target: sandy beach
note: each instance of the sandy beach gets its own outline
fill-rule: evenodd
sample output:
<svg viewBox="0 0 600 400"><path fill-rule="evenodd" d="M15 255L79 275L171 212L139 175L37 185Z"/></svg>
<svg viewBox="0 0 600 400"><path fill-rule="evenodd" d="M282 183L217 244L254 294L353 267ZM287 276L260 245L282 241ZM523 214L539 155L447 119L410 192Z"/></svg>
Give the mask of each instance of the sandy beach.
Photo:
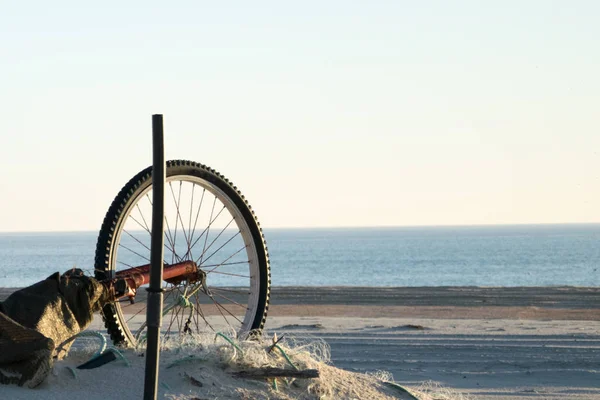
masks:
<svg viewBox="0 0 600 400"><path fill-rule="evenodd" d="M397 383L417 389L425 381L432 381L478 399L600 399L600 290L596 288L555 287L551 288L480 288L470 287L400 288L299 287L295 288L274 288L265 332L303 340L325 340L331 348L331 363L336 367L357 372L389 371ZM24 389L10 389L14 398L35 398ZM103 330L102 321L98 316L90 329ZM1 300L15 289L0 289ZM46 388L36 389L38 395L50 389L46 383Z"/></svg>
<svg viewBox="0 0 600 400"><path fill-rule="evenodd" d="M600 399L600 289L567 287L533 288L422 287L418 288L337 288L274 288L267 329L275 331L322 338L330 344L333 364L340 368L363 372L381 369L391 372L396 381L415 388L424 380L432 380L480 399L577 399Z"/></svg>

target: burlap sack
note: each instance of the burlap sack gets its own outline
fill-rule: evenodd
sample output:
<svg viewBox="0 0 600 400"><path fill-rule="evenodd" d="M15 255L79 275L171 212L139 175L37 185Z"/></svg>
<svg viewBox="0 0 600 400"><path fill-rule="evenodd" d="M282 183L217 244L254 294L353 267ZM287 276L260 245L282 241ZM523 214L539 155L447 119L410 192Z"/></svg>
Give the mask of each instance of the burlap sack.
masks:
<svg viewBox="0 0 600 400"><path fill-rule="evenodd" d="M40 282L11 294L0 306L0 383L15 383L32 387L39 385L45 379L52 367L54 357L63 358L69 350L71 342L56 350L56 346L85 329L91 323L94 312L100 310L108 295L103 285L93 278L84 276L81 270L74 269L60 276L58 272Z"/></svg>

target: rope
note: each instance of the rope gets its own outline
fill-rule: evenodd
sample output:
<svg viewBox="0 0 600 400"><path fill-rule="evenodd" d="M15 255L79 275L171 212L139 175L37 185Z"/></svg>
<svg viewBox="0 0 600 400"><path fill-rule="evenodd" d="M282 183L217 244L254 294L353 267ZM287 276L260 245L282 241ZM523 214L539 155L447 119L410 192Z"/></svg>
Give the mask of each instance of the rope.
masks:
<svg viewBox="0 0 600 400"><path fill-rule="evenodd" d="M197 292L200 286L193 290L190 294L186 295L179 295L178 299L163 310L162 315L163 317L174 309L175 307L180 306L184 308L190 308L190 312L187 320L191 320L195 308L193 304L189 301L189 297L190 297ZM136 335L135 335L137 343L136 348L142 343L139 338L143 330L146 326L146 321L140 327Z"/></svg>
<svg viewBox="0 0 600 400"><path fill-rule="evenodd" d="M87 362L94 360L94 359L99 357L107 352L111 352L117 356L120 360L124 361L127 367L131 367L131 365L127 358L116 348L112 346L105 351L90 358ZM77 379L77 374L76 369L71 366L66 366L65 368L69 370L73 376L74 379Z"/></svg>
<svg viewBox="0 0 600 400"><path fill-rule="evenodd" d="M283 349L277 344L276 343L273 347L278 349L284 357L288 364L292 366L295 370L299 370L297 366L294 364L293 363Z"/></svg>
<svg viewBox="0 0 600 400"><path fill-rule="evenodd" d="M111 351L115 354L125 363L127 367L131 367L131 365L127 358L122 354L122 352L115 347L111 346L107 351Z"/></svg>
<svg viewBox="0 0 600 400"><path fill-rule="evenodd" d="M88 361L84 362L82 365L99 357L103 354L108 351L112 352L129 367L131 366L130 362L127 359L118 349L113 346L107 347L107 341L105 336L101 333L97 331L83 331L71 337L64 341L57 347L57 351L62 351L63 347L69 343L81 337L95 337L100 339L100 345L94 354L90 357ZM71 366L66 367L75 379L77 379L77 374L76 369Z"/></svg>
<svg viewBox="0 0 600 400"><path fill-rule="evenodd" d="M75 368L71 367L72 366L67 366L66 369L70 371L73 376L74 379L77 379L77 374Z"/></svg>
<svg viewBox="0 0 600 400"><path fill-rule="evenodd" d="M215 341L219 336L223 338L229 343L243 355L243 350L233 342L234 341L222 333L221 332L217 332L215 336Z"/></svg>
<svg viewBox="0 0 600 400"><path fill-rule="evenodd" d="M60 344L57 348L57 352L62 351L63 347L67 344L71 342L80 337L95 337L99 338L101 342L100 347L94 354L91 358L95 358L97 356L101 354L106 350L107 346L107 341L104 335L97 331L85 331L77 334L67 339Z"/></svg>

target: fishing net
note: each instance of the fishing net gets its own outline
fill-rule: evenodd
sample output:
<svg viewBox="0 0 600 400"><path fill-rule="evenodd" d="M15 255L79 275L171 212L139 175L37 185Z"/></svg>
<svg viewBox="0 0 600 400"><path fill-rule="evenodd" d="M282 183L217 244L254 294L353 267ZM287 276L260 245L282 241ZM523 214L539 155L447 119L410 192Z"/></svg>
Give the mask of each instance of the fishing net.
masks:
<svg viewBox="0 0 600 400"><path fill-rule="evenodd" d="M67 354L72 342L59 346L63 342L87 328L92 320L94 312L98 311L108 298L108 294L104 286L93 278L85 276L81 270L73 269L61 275L57 272L46 279L35 284L12 293L4 302L0 303L0 383L24 385L34 387L42 383L52 368L54 358L62 359Z"/></svg>

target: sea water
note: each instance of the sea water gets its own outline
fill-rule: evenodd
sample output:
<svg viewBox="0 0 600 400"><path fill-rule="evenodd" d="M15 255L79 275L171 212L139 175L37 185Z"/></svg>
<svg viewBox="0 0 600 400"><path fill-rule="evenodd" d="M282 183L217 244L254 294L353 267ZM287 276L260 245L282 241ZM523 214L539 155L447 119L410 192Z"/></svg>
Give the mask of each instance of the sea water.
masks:
<svg viewBox="0 0 600 400"><path fill-rule="evenodd" d="M535 225L447 227L279 229L265 229L271 263L272 286L326 286L333 285L356 286L544 286L555 285L600 286L600 224L566 224L562 225ZM43 279L56 271L62 272L75 266L92 272L97 232L71 232L67 233L0 233L0 287L22 287Z"/></svg>

